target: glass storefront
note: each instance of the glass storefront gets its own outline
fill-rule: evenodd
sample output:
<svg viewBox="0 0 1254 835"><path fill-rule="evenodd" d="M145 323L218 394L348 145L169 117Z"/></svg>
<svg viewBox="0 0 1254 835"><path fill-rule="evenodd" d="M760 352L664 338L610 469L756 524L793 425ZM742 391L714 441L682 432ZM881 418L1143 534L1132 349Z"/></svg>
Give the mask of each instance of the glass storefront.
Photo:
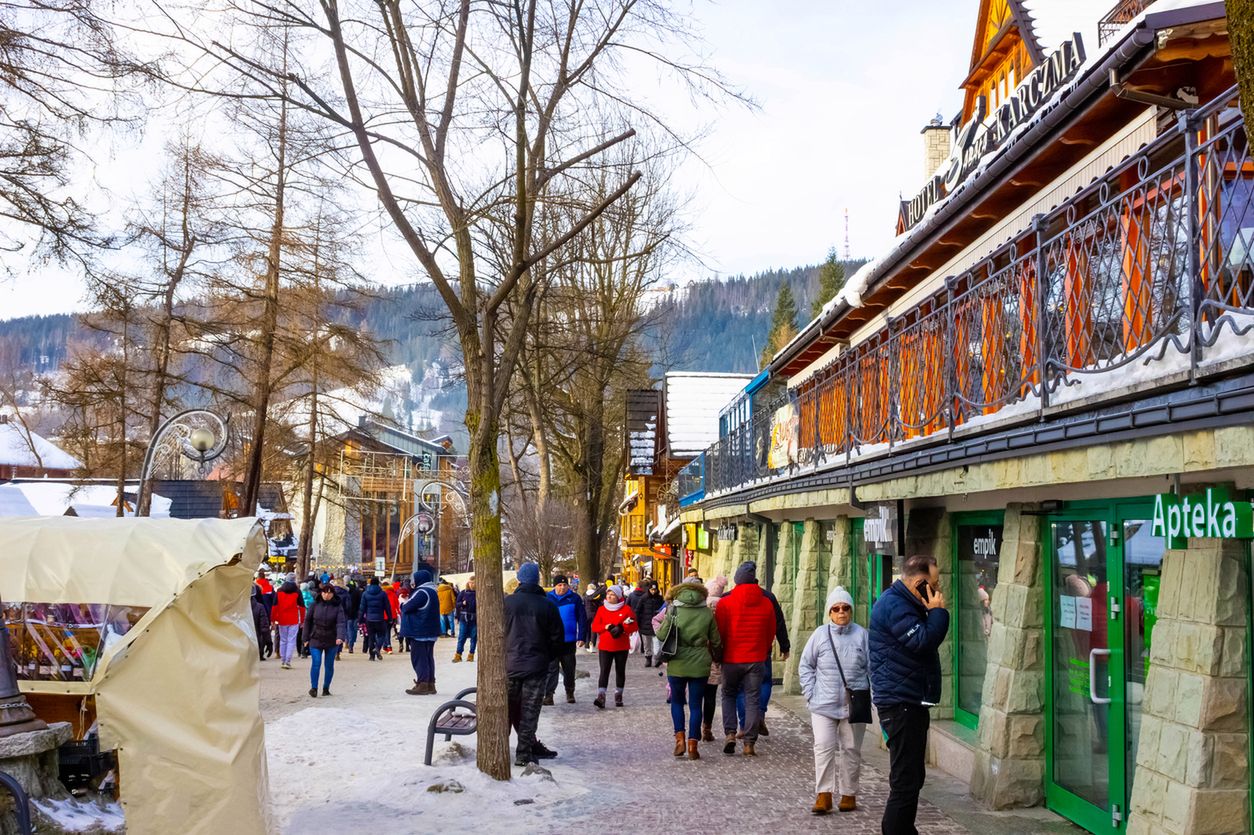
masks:
<svg viewBox="0 0 1254 835"><path fill-rule="evenodd" d="M956 619L954 651L955 686L955 718L972 729L976 726L981 705L987 658L988 641L993 627L992 601L996 590L1003 534L1003 513L957 514L954 523L954 571Z"/></svg>

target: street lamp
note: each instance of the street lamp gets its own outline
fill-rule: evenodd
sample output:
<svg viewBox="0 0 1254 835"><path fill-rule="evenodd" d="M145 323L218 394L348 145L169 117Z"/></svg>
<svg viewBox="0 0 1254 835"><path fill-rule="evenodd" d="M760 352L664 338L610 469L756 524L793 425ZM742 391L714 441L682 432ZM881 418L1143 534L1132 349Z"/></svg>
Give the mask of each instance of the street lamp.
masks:
<svg viewBox="0 0 1254 835"><path fill-rule="evenodd" d="M208 473L208 463L217 458L225 451L229 438L229 417L223 418L206 409L187 409L164 421L150 440L145 454L137 496L136 516L149 516L151 497L149 493L151 472L159 452L169 456L181 455L195 462L202 478Z"/></svg>
<svg viewBox="0 0 1254 835"><path fill-rule="evenodd" d="M26 732L47 729L46 723L35 715L18 686L15 664L12 656L7 625L0 619L0 738L6 737ZM0 613L4 605L0 602Z"/></svg>

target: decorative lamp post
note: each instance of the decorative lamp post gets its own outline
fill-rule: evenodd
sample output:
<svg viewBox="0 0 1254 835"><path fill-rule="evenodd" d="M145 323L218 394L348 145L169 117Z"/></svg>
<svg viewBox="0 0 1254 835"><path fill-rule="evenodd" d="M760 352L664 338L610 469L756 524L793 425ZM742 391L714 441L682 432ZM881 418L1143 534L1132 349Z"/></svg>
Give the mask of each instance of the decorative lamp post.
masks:
<svg viewBox="0 0 1254 835"><path fill-rule="evenodd" d="M47 724L36 716L18 687L15 662L12 657L7 625L0 623L0 739L17 734L47 729ZM0 612L4 605L0 602Z"/></svg>
<svg viewBox="0 0 1254 835"><path fill-rule="evenodd" d="M172 457L180 455L196 463L201 477L207 475L210 463L224 452L229 441L229 417L223 418L211 411L204 409L188 409L173 416L162 423L147 446L136 500L136 516L149 516L151 499L149 483L153 467L158 456Z"/></svg>

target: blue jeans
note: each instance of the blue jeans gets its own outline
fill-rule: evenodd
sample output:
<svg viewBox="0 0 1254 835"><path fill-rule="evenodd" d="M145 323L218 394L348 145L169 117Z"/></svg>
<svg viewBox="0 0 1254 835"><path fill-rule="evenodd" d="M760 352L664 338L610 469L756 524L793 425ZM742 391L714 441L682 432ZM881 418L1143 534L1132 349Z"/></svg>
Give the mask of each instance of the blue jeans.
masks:
<svg viewBox="0 0 1254 835"><path fill-rule="evenodd" d="M354 649L359 630L357 618L350 618L346 620L347 636L347 647L351 653Z"/></svg>
<svg viewBox="0 0 1254 835"><path fill-rule="evenodd" d="M451 612L450 614L441 615L441 635L451 635L455 630L455 621L454 616Z"/></svg>
<svg viewBox="0 0 1254 835"><path fill-rule="evenodd" d="M769 657L764 664L764 671L762 683L760 689L759 705L760 715L765 717L772 689L772 662ZM743 690L737 694L736 703L736 710L740 729L745 727L745 697Z"/></svg>
<svg viewBox="0 0 1254 835"><path fill-rule="evenodd" d="M320 668L325 664L325 669L323 673L323 689L328 690L333 677L335 659L337 648L332 648L326 650L310 647L309 651L312 659L310 672L311 688L317 689Z"/></svg>
<svg viewBox="0 0 1254 835"><path fill-rule="evenodd" d="M701 736L704 689L706 685L706 679L685 677L668 676L671 693L671 702L670 706L675 733L684 731L684 707L686 701L688 708L688 739L700 740Z"/></svg>
<svg viewBox="0 0 1254 835"><path fill-rule="evenodd" d="M460 655L468 638L470 642L470 654L475 654L477 643L477 624L469 624L463 621L460 626L459 634L457 640L456 653Z"/></svg>

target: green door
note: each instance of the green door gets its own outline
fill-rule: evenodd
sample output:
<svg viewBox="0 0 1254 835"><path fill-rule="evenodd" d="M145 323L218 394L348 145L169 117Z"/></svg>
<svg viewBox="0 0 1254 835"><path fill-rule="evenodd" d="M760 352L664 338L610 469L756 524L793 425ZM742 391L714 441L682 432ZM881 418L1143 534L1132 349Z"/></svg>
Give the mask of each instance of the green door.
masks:
<svg viewBox="0 0 1254 835"><path fill-rule="evenodd" d="M1141 704L1158 593L1158 579L1166 543L1151 534L1152 507L1139 500L1079 506L1048 518L1047 627L1046 805L1094 833L1118 833L1124 830L1140 726Z"/></svg>

